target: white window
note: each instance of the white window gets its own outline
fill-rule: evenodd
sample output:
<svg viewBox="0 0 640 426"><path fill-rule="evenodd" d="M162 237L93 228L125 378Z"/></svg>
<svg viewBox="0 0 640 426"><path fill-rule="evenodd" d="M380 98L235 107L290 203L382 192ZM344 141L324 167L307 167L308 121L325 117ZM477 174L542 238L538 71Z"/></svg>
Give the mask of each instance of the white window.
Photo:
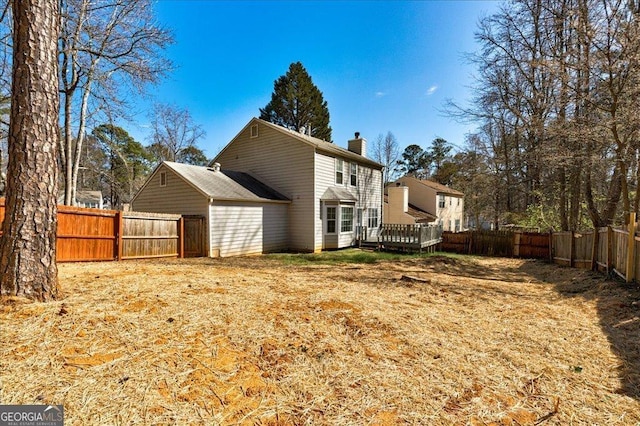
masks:
<svg viewBox="0 0 640 426"><path fill-rule="evenodd" d="M250 136L251 138L255 138L258 137L258 126L259 125L255 124L251 126L251 131Z"/></svg>
<svg viewBox="0 0 640 426"><path fill-rule="evenodd" d="M335 164L336 184L342 185L343 183L344 163L342 159L337 159L335 160Z"/></svg>
<svg viewBox="0 0 640 426"><path fill-rule="evenodd" d="M166 172L160 172L160 185L161 187L165 187L167 184L166 176Z"/></svg>
<svg viewBox="0 0 640 426"><path fill-rule="evenodd" d="M350 163L350 185L353 186L357 186L357 164L355 163Z"/></svg>
<svg viewBox="0 0 640 426"><path fill-rule="evenodd" d="M376 208L369 208L368 211L368 222L367 224L368 228L377 228L378 226L378 209Z"/></svg>
<svg viewBox="0 0 640 426"><path fill-rule="evenodd" d="M445 206L445 195L441 195L443 194L439 195L439 208L444 208Z"/></svg>
<svg viewBox="0 0 640 426"><path fill-rule="evenodd" d="M326 207L326 233L329 234L335 234L336 232L336 220L337 208L335 207Z"/></svg>
<svg viewBox="0 0 640 426"><path fill-rule="evenodd" d="M353 232L353 213L354 207L349 207L341 206L341 232Z"/></svg>
<svg viewBox="0 0 640 426"><path fill-rule="evenodd" d="M459 232L461 230L460 227L460 219L456 219L455 222L455 232Z"/></svg>

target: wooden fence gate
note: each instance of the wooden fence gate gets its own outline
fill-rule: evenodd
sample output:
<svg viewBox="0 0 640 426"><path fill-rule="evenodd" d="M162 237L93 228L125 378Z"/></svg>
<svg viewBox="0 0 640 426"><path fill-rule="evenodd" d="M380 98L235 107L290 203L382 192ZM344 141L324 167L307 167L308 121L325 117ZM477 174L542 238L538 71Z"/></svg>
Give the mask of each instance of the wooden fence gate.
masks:
<svg viewBox="0 0 640 426"><path fill-rule="evenodd" d="M184 244L184 257L201 257L206 256L205 243L206 240L205 235L206 226L205 225L205 217L201 216L192 216L187 215L183 216L185 237Z"/></svg>

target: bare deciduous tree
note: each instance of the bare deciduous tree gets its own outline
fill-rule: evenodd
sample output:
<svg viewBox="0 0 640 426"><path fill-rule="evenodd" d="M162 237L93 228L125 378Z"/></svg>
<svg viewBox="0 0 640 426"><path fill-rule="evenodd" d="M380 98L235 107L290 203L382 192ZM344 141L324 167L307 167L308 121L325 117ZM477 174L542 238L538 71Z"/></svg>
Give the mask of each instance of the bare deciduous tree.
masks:
<svg viewBox="0 0 640 426"><path fill-rule="evenodd" d="M391 131L388 131L386 135L379 134L372 146L373 159L384 166L383 173L383 181L385 185L395 179L397 175L396 168L398 161L400 158L400 151L397 140Z"/></svg>
<svg viewBox="0 0 640 426"><path fill-rule="evenodd" d="M640 204L637 196L632 200L633 192L638 193L637 167L639 131L639 61L640 37L637 4L624 0L515 0L504 5L499 12L482 20L477 35L482 48L472 57L479 69L475 100L471 108L449 108L456 114L479 121L481 138L489 142L498 177L496 191L502 194L499 209L512 218L522 217L531 209L550 205L559 213L557 226L566 229L577 229L588 215L594 227L610 224Z"/></svg>
<svg viewBox="0 0 640 426"><path fill-rule="evenodd" d="M118 112L123 113L122 107L126 100L122 87L131 88L141 91L146 84L155 82L170 69L170 64L159 54L171 41L171 37L167 31L157 25L153 15L151 0L62 0L62 30L60 34L60 89L62 97L62 114L63 136L61 140L60 156L65 185L64 202L69 205L74 201L82 148L89 119L108 109L111 116Z"/></svg>
<svg viewBox="0 0 640 426"><path fill-rule="evenodd" d="M169 161L188 162L191 157L199 157L193 148L197 149L196 144L198 140L204 137L205 133L201 126L195 123L190 113L187 109L181 109L174 105L156 104L151 118L153 131L152 138L152 142L148 149L158 162L165 160Z"/></svg>

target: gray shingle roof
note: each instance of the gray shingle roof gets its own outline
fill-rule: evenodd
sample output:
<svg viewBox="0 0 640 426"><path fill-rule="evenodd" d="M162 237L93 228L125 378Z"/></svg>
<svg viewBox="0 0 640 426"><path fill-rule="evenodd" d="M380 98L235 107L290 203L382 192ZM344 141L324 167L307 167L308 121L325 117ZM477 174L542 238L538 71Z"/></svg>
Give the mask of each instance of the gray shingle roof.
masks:
<svg viewBox="0 0 640 426"><path fill-rule="evenodd" d="M166 161L162 163L175 172L201 192L206 196L210 198L221 200L256 201L289 201L288 198L269 187L246 173L226 170L215 171L211 168Z"/></svg>
<svg viewBox="0 0 640 426"><path fill-rule="evenodd" d="M426 186L427 186L433 189L438 193L442 193L454 196L461 197L465 195L461 192L449 187L433 181L424 179L420 179L419 182Z"/></svg>
<svg viewBox="0 0 640 426"><path fill-rule="evenodd" d="M326 201L349 201L353 202L357 201L356 197L349 192L346 188L342 187L335 186L327 188L323 195L322 194L321 200Z"/></svg>

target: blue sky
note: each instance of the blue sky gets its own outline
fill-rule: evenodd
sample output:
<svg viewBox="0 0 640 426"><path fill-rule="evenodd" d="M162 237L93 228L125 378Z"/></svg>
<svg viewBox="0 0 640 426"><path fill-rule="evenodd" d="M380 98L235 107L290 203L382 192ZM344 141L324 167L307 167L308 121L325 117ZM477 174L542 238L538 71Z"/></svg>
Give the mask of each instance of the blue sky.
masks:
<svg viewBox="0 0 640 426"><path fill-rule="evenodd" d="M447 98L462 103L471 96L469 88L475 68L464 59L464 54L476 50L474 32L481 17L496 12L501 2L495 1L239 1L158 0L156 7L158 21L173 31L176 40L166 53L178 68L159 85L151 89L156 102L175 104L190 111L195 121L205 129L207 135L198 144L210 158L215 156L270 99L274 80L285 73L292 62L301 61L328 103L334 142L343 147L357 130L372 143L380 133L393 132L402 148L415 143L426 149L435 137L443 137L454 145L463 146L465 135L474 127L457 123L440 112ZM149 101L140 101L136 106L135 124L128 124L127 129L138 140L147 143Z"/></svg>

